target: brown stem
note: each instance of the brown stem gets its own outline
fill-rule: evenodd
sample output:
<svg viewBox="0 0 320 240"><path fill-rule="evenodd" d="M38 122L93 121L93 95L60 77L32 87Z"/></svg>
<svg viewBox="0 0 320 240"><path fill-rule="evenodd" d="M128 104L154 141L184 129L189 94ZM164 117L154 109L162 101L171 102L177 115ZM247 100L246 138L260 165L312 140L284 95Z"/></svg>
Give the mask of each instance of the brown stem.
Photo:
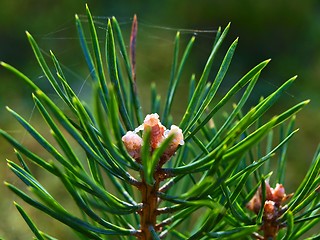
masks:
<svg viewBox="0 0 320 240"><path fill-rule="evenodd" d="M151 186L147 184L144 178L142 180L142 184L140 188L139 189L141 192L143 206L139 213L140 215L140 227L141 233L138 238L142 240L153 240L152 235L149 230L150 225L151 226L156 229L156 221L158 213L157 214L158 200L157 193L159 189L160 180L158 176L160 174L156 171L154 175L155 179L155 183Z"/></svg>

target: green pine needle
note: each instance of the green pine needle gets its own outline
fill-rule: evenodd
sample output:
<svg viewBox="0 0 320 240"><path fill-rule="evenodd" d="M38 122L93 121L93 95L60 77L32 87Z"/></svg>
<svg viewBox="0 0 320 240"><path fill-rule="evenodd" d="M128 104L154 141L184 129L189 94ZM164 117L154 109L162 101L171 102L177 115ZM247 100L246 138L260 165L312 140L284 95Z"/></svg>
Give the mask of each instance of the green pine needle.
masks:
<svg viewBox="0 0 320 240"><path fill-rule="evenodd" d="M40 126L31 123L14 110L7 108L10 113L49 157L43 157L40 153L28 148L4 130L0 130L0 135L14 147L18 163L8 160L8 167L27 187L27 191L10 183L4 184L26 203L74 230L80 239L171 239L265 239L271 234L273 239L297 239L315 229L320 220L319 192L320 176L320 147L316 152L313 160L303 180L292 196L286 191L285 180L286 166L290 164L287 154L290 150L289 142L298 130L294 130L296 115L309 101L296 102L287 109L278 110L277 115L270 117L268 110L275 105L297 78L293 76L273 92L256 103L247 111L247 105L262 72L271 60L266 60L256 65L243 76L220 98L218 93L222 83L227 81L228 73L238 42L238 38L231 43L215 73L212 68L230 29L229 23L223 31L219 28L210 54L198 80L194 74L184 79L184 73L190 61L191 52L196 42L196 36L191 37L183 52L179 47L183 36L178 32L175 37L172 63L167 93L162 97L155 84L151 84L151 111L160 115L161 125L158 121L152 130L144 127L143 112L138 94L139 78L136 73L136 48L138 19L134 17L130 39L124 40L120 25L114 17L107 19L104 36L99 36L93 16L86 4L86 26L76 14L75 19L80 44L92 81L92 101L87 105L73 90L58 58L52 51L48 60L30 33L26 34L39 66L54 91L54 96L44 91L26 75L7 63L0 61L0 65L15 75L31 88L35 107L45 122L45 126L51 134L50 139L41 133ZM31 163L42 169L49 178L56 178L72 199L74 205L81 214L76 215L56 199L54 195L42 185L42 179L36 177L36 170L29 167ZM188 103L178 126L171 128L183 133L183 141L177 139L179 133L169 134L170 125L175 123L176 115L172 108L176 102L180 81L189 81ZM17 209L37 239L55 239L39 229L21 205L15 202ZM123 137L130 130L136 141L129 139L127 143ZM63 100L63 107L56 104L56 98ZM272 232L270 226L277 226L276 234ZM154 145L155 134L160 138ZM269 179L275 171L275 180ZM268 206L276 210L270 213ZM317 239L317 235L308 239ZM209 78L214 73L214 79Z"/></svg>

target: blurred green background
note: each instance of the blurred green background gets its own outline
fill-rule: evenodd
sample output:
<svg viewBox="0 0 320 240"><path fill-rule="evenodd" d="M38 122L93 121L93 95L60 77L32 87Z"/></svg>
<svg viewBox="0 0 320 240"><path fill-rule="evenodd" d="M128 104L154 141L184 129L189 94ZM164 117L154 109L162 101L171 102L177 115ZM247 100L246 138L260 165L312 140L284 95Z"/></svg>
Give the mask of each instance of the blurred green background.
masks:
<svg viewBox="0 0 320 240"><path fill-rule="evenodd" d="M165 92L170 74L174 35L180 28L184 45L194 33L198 36L188 64L188 68L183 81L187 82L191 73L200 74L210 51L215 35L211 32L203 32L195 30L215 30L220 26L225 27L230 21L232 24L229 36L224 45L225 50L237 36L241 38L225 82L232 84L250 69L263 60L272 58L271 62L261 76L259 84L255 89L256 97L252 99L253 103L259 97L273 91L289 78L297 74L299 77L294 86L281 98L281 102L269 113L276 113L278 109L282 110L305 99L311 99L311 103L297 116L297 125L301 130L294 138L289 147L288 179L289 189L292 193L301 180L320 140L320 110L320 0L285 0L281 1L271 0L260 1L248 0L211 0L193 1L189 0L135 1L87 1L97 22L102 44L105 31L106 17L116 16L128 40L133 13L138 15L139 27L137 47L137 77L140 91L147 109L149 96L147 90L151 82L156 82L160 92ZM36 62L24 33L26 29L33 35L42 49L47 52L51 49L67 67L69 79L82 97L86 98L87 94L85 90L89 84L86 80L88 73L81 55L74 24L74 14L78 13L84 21L85 2L77 0L62 1L36 0L0 0L0 59L15 66L46 89L50 90ZM5 110L7 105L16 110L32 122L41 125L38 121L38 115L34 113L30 89L10 73L0 67L0 127L11 133L32 149L39 150ZM0 239L31 239L32 235L11 202L18 199L1 184L0 189ZM0 138L0 182L6 180L21 186L19 181L11 174L6 166L6 158L15 160L12 148ZM37 210L26 208L41 227L51 226L49 232L60 239L72 239L69 231L59 224L43 215L37 215ZM55 180L44 178L41 171L37 174L59 198L64 198L62 190L54 189ZM185 102L175 101L177 115L181 114ZM66 201L65 205L72 204Z"/></svg>

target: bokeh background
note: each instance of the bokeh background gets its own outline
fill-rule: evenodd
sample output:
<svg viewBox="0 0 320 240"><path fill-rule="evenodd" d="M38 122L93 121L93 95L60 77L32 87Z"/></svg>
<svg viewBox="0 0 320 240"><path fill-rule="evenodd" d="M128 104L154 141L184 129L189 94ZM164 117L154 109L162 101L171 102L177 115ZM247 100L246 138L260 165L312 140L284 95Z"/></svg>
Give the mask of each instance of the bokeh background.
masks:
<svg viewBox="0 0 320 240"><path fill-rule="evenodd" d="M240 40L234 59L227 77L227 82L231 84L261 61L269 58L273 59L261 76L259 84L255 90L256 94L254 101L259 97L273 91L289 78L295 75L299 76L293 87L282 97L280 102L269 114L273 114L305 99L311 99L311 103L298 115L296 127L301 129L289 145L288 179L289 191L293 191L301 180L320 140L320 0L285 0L281 1L273 0L228 0L208 0L194 1L190 0L134 1L99 1L87 0L98 25L102 44L105 30L106 17L116 16L128 40L133 14L138 14L139 28L137 47L137 78L144 105L148 107L149 95L147 90L151 82L156 82L160 92L165 92L170 73L174 37L177 30L181 30L183 46L195 33L197 37L194 49L188 62L187 72L183 77L186 83L189 79L190 73L194 72L199 75L209 54L215 35L214 30L231 22L231 30L223 48L225 50L238 35ZM90 85L86 80L88 73L81 55L74 24L74 14L78 13L85 23L85 1L75 0L64 1L34 0L0 0L0 59L15 66L46 89L50 90L36 62L24 33L26 29L33 35L43 50L47 52L51 49L65 65L73 85L82 97L86 98L86 86ZM5 110L7 105L19 112L33 123L41 125L38 121L38 115L34 112L30 89L10 73L0 68L0 127L11 133L32 149L39 150L25 133ZM32 239L32 235L15 208L12 201L22 202L1 184L0 189L0 239ZM38 215L36 210L26 207L27 210L41 227L51 226L49 232L60 239L72 239L69 231L59 224L42 214ZM15 160L12 148L0 138L0 181L10 181L20 186L19 181L11 174L6 165L6 158ZM40 171L37 176L63 200L63 193L55 188L55 180L46 178ZM177 101L174 108L178 116L185 103ZM204 32L198 30L211 30Z"/></svg>

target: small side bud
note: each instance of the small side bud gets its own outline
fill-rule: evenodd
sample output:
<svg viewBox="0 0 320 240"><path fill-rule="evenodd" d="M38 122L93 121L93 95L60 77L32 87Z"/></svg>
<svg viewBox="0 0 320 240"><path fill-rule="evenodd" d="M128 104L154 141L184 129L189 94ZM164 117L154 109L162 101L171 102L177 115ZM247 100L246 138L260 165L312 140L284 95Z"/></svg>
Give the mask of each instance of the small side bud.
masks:
<svg viewBox="0 0 320 240"><path fill-rule="evenodd" d="M179 145L184 145L184 138L182 132L182 131L178 126L174 125L172 125L170 130L166 130L165 134L164 135L165 138L171 135L175 135L174 136L172 140L168 146L164 154L170 157L175 153Z"/></svg>
<svg viewBox="0 0 320 240"><path fill-rule="evenodd" d="M130 156L136 159L140 158L140 152L142 144L143 141L141 137L134 132L130 131L128 131L122 138L122 140Z"/></svg>
<svg viewBox="0 0 320 240"><path fill-rule="evenodd" d="M247 203L246 207L250 210L257 214L258 214L260 210L263 203L262 202L262 188L260 185L257 191L251 200ZM266 198L266 200L273 200L272 192L272 188L270 186L268 182L265 182Z"/></svg>
<svg viewBox="0 0 320 240"><path fill-rule="evenodd" d="M282 203L283 199L287 198L286 197L285 190L282 184L279 184L277 183L275 188L273 190L272 188L273 201L279 204L280 205Z"/></svg>
<svg viewBox="0 0 320 240"><path fill-rule="evenodd" d="M261 197L259 191L257 191L253 197L246 205L246 206L248 209L256 214L258 214L261 208L262 203L261 202Z"/></svg>
<svg viewBox="0 0 320 240"><path fill-rule="evenodd" d="M266 200L273 200L273 188L271 188L268 182L265 182L266 190Z"/></svg>
<svg viewBox="0 0 320 240"><path fill-rule="evenodd" d="M263 223L261 229L264 234L264 239L274 239L277 235L281 227L281 223L277 222L277 219L285 212L286 206L283 206L283 202L284 202L294 194L286 195L284 186L277 183L275 188L270 187L269 183L265 182L266 195L266 200L263 206ZM263 203L262 194L262 190L261 186L260 186L252 199L247 203L247 208L257 214L258 214Z"/></svg>
<svg viewBox="0 0 320 240"><path fill-rule="evenodd" d="M275 219L277 216L276 211L277 213L277 209L275 205L275 202L270 200L267 200L264 205L264 215L263 213L264 220L270 221Z"/></svg>
<svg viewBox="0 0 320 240"><path fill-rule="evenodd" d="M263 224L261 228L262 231L263 229L264 234L264 238L262 239L276 239L276 237L279 231L280 227L279 223L277 223L277 219L279 216L278 207L277 207L275 202L270 200L268 200L267 202L266 200L264 207L263 220Z"/></svg>

